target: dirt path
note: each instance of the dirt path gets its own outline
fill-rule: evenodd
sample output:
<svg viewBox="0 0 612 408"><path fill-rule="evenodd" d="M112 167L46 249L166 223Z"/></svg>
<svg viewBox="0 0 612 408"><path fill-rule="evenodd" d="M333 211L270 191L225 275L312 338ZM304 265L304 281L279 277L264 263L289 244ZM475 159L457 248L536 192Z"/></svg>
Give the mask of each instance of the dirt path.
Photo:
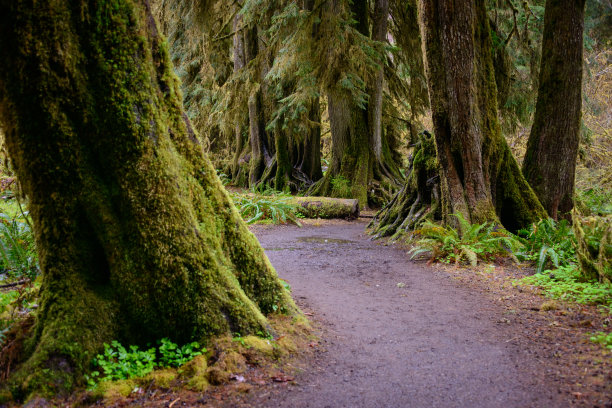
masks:
<svg viewBox="0 0 612 408"><path fill-rule="evenodd" d="M323 330L320 356L314 366L298 376L296 386L278 387L252 396L244 403L249 406L276 407L548 407L567 406L553 388L544 386L544 367L526 351L513 344L512 337L520 335L503 323L503 309L478 293L472 293L442 272L436 272L409 261L404 251L372 242L363 234L365 222L358 221L309 226L255 227L254 231L280 276L291 284L294 297L303 310L312 313Z"/></svg>

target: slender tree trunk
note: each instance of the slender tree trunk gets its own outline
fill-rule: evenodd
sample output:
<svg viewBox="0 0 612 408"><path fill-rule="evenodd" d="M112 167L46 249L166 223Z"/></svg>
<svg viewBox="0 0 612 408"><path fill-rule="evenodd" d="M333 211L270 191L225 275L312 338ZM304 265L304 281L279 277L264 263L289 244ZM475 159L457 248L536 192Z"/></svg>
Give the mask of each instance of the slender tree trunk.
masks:
<svg viewBox="0 0 612 408"><path fill-rule="evenodd" d="M232 162L231 175L233 180L237 180L241 178L241 172L244 171L241 160L243 160L247 150L245 144L246 141L243 132L246 121L240 121L236 123L234 132L235 146L234 156ZM235 74L246 66L246 61L244 43L244 37L243 30L239 30L241 23L241 15L236 15L233 21L232 28L234 32L233 41L233 70Z"/></svg>
<svg viewBox="0 0 612 408"><path fill-rule="evenodd" d="M178 81L173 73L165 42L161 38L146 1L38 1L35 7L19 1L0 0L0 117L13 163L29 201L43 276L37 320L25 348L25 359L11 381L22 394L70 390L88 369L88 364L105 342L118 339L129 344L142 344L166 337L181 343L225 332L251 333L268 330L264 315L278 309L292 310L294 306L254 236L247 230L201 148L181 105Z"/></svg>
<svg viewBox="0 0 612 408"><path fill-rule="evenodd" d="M538 96L534 121L531 131L523 164L523 172L550 216L554 218L569 218L573 203L575 169L579 142L582 95L583 36L585 0L547 0L544 19L544 28Z"/></svg>
<svg viewBox="0 0 612 408"><path fill-rule="evenodd" d="M321 130L320 126L314 126L301 144L300 142L300 149L302 152L300 160L296 161L298 170L304 174L310 182L315 182L323 177L321 165ZM309 120L314 123L321 123L320 103L319 98L316 98L311 105L309 115Z"/></svg>
<svg viewBox="0 0 612 408"><path fill-rule="evenodd" d="M267 145L265 125L265 121L262 104L262 91L260 85L249 97L248 102L249 124L249 138L251 149L249 180L249 186L254 186L259 183L270 159L269 149ZM257 57L259 50L257 32L257 27L244 29L245 60L248 64ZM259 78L260 70L256 68L255 76Z"/></svg>
<svg viewBox="0 0 612 408"><path fill-rule="evenodd" d="M507 229L515 230L545 216L542 206L522 175L518 166L501 134L497 116L496 89L492 62L490 33L484 0L473 1L469 0L422 0L420 4L420 14L422 22L422 33L426 54L426 70L432 109L437 155L440 166L443 216L447 222L452 222L449 214L460 213L473 222L500 220Z"/></svg>
<svg viewBox="0 0 612 408"><path fill-rule="evenodd" d="M383 165L384 165L382 154L382 119L383 97L384 75L384 67L381 66L380 70L376 73L373 83L369 106L371 130L371 144L375 159ZM376 0L375 3L373 20L372 25L372 39L381 42L386 42L387 30L387 24L389 12L389 0Z"/></svg>

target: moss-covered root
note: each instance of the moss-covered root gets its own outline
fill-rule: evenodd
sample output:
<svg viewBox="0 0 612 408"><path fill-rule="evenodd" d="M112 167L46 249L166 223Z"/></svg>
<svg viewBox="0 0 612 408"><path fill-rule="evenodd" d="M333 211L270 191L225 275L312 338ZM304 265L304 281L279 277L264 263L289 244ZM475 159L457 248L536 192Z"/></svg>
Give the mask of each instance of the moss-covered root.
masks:
<svg viewBox="0 0 612 408"><path fill-rule="evenodd" d="M0 2L0 107L0 115L9 152L24 190L29 198L43 278L39 311L20 366L10 380L17 395L24 396L66 391L80 383L92 356L114 338L128 344L144 344L166 336L179 344L228 332L253 333L270 331L265 315L274 311L292 312L297 310L254 236L247 229L208 161L182 108L178 82L173 72L164 39L160 37L147 1L131 0L89 2L42 0L34 8L23 2Z"/></svg>
<svg viewBox="0 0 612 408"><path fill-rule="evenodd" d="M419 135L417 143L409 162L409 171L406 181L400 190L387 205L380 210L369 225L375 238L379 238L391 236L395 239L401 235L416 228L424 219L441 219L441 214L439 201L440 193L438 166L433 136L426 132Z"/></svg>

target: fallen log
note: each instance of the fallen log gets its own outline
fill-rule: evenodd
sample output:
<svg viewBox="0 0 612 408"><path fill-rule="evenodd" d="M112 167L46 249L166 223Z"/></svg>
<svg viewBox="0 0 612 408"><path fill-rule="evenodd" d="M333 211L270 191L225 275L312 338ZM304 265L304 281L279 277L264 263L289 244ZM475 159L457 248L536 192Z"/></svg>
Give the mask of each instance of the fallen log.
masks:
<svg viewBox="0 0 612 408"><path fill-rule="evenodd" d="M300 213L307 218L337 218L356 219L359 215L359 207L358 200L354 199L344 199L324 197L293 197L286 202L295 205Z"/></svg>

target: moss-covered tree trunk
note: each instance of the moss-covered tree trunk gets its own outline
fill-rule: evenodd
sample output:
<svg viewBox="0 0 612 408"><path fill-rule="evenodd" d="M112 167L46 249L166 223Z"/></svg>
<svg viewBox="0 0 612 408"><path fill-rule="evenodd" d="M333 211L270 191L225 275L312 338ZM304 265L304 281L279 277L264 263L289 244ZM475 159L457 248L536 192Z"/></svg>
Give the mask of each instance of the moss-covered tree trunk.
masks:
<svg viewBox="0 0 612 408"><path fill-rule="evenodd" d="M325 176L309 190L309 194L337 197L350 197L358 199L361 206L378 205L380 201L380 195L387 191L402 178L390 144L384 134L382 123L383 95L383 71L382 66L368 86L370 101L364 106L360 106L348 90L342 88L329 90L327 96L332 142L332 156L330 166ZM356 0L350 3L350 10L355 23L355 29L364 36L370 37L368 1L364 0ZM386 0L378 0L375 7L375 19L372 33L377 41L386 41L386 36L389 5ZM328 2L328 13L339 14L344 5L341 0Z"/></svg>
<svg viewBox="0 0 612 408"><path fill-rule="evenodd" d="M103 342L118 339L127 343L147 343L166 336L180 343L226 332L250 333L268 330L265 315L275 310L290 310L295 308L254 236L246 228L208 161L182 108L179 85L172 70L165 41L160 36L146 1L39 1L34 4L19 1L0 0L0 115L9 151L30 204L43 278L37 320L25 347L24 361L12 377L18 394L67 390L76 385Z"/></svg>
<svg viewBox="0 0 612 408"><path fill-rule="evenodd" d="M244 180L242 184L246 184L248 171L245 158L248 153L248 138L245 131L246 125L246 120L242 121L238 120L234 128L234 153L231 168L231 178L235 181L240 180ZM242 17L237 14L234 18L232 24L232 28L234 32L233 41L233 71L235 75L246 66L244 43L244 36L243 32L240 28Z"/></svg>
<svg viewBox="0 0 612 408"><path fill-rule="evenodd" d="M583 36L585 0L548 0L546 4L538 96L534 121L531 131L523 164L523 172L550 216L556 219L560 217L569 219L573 203L575 169L579 143L582 94Z"/></svg>
<svg viewBox="0 0 612 408"><path fill-rule="evenodd" d="M432 110L437 156L440 165L443 215L448 222L450 214L460 213L473 222L499 220L508 229L515 230L545 216L542 206L524 178L501 133L497 115L496 87L491 55L492 43L484 0L452 2L447 0L422 0L420 4L422 31L426 57L426 70Z"/></svg>
<svg viewBox="0 0 612 408"><path fill-rule="evenodd" d="M497 115L496 87L492 62L490 30L484 1L420 0L420 10L421 28L426 57L426 72L432 111L437 160L439 164L441 215L445 222L454 224L455 220L449 215L459 213L472 222L500 221L508 230L515 231L547 215L523 176L501 133ZM410 201L397 200L399 206L413 205ZM388 222L381 222L377 228L384 228Z"/></svg>

